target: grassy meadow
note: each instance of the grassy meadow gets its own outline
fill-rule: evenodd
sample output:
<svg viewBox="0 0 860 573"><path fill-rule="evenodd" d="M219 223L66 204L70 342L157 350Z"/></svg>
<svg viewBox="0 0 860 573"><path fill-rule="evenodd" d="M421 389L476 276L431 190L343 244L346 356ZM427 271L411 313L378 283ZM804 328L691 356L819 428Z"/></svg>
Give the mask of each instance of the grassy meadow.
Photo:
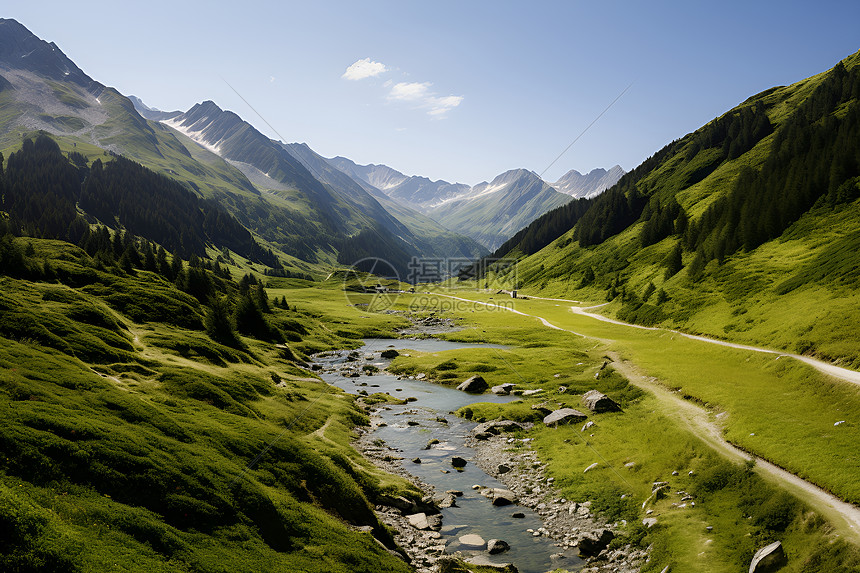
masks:
<svg viewBox="0 0 860 573"><path fill-rule="evenodd" d="M358 337L387 335L398 322L380 314L362 320L360 311L342 304L312 304L273 309L269 321L282 327L289 341L281 346L244 337L239 348L214 343L202 330L204 310L196 300L153 273L116 274L99 270L82 251L65 243L28 239L36 259L48 260L64 282L42 282L0 277L0 532L0 569L11 571L86 571L122 569L128 571L408 571L408 567L368 534L355 531L353 526L371 526L376 537L394 549L390 533L371 510L378 495L420 495L409 483L376 470L349 446L352 429L367 418L353 398L327 385L301 366L304 355L317 350L359 346Z"/></svg>
<svg viewBox="0 0 860 573"><path fill-rule="evenodd" d="M725 426L728 439L808 478L813 476L848 498L856 494L854 447L857 432L849 423L833 427L834 403L847 415L857 401L856 388L821 378L810 367L768 355L715 346L673 335L610 324L569 312L567 303L515 299L461 288L452 294L482 302L501 303L586 336L545 328L536 319L478 305L456 304L446 298L435 299L439 308L452 308L466 329L445 335L449 339L511 345L510 349L460 350L432 353L415 352L396 358L390 369L403 374L425 373L432 382L453 386L472 374L481 374L491 385L513 382L519 390L541 388L544 392L505 404L473 404L457 413L476 421L504 418L538 423L527 435L567 499L592 501L595 508L613 521L626 520L625 534L615 544L630 542L652 546L652 558L642 571L660 571L669 564L672 571L736 571L746 567L756 549L776 539L782 540L790 559L786 571L859 570L860 557L855 546L841 539L849 532L834 529L821 512L782 490L750 465L730 461L693 434L673 406L628 383L610 364L601 370L611 350L680 394L710 409ZM596 425L582 432L581 425L547 429L539 422L544 414L533 407L551 409L566 406L582 409L580 394L595 387L621 404L623 412L589 415ZM667 497L642 507L656 481L669 481L671 490ZM639 524L649 508L659 524L650 530ZM683 503L679 491L693 495L694 504ZM594 463L599 467L584 474L583 470Z"/></svg>
<svg viewBox="0 0 860 573"><path fill-rule="evenodd" d="M858 570L860 556L823 514L763 479L752 467L729 462L694 435L669 405L631 383L611 366L614 353L721 416L728 439L852 500L858 493L852 477L857 428L851 421L834 428L832 404L850 421L858 396L853 387L834 384L806 366L768 355L713 346L667 333L613 325L571 313L564 302L517 299L463 288L449 292L484 303L502 303L582 335L547 328L534 318L432 295L395 295L376 312L367 312L375 296L358 293L359 277L334 272L326 281L266 278L270 300L287 299L289 310L274 303L266 319L284 335L282 344L243 337L238 347L216 343L205 334L206 306L159 275L145 271L107 272L76 247L57 241L15 239L32 245L32 259L49 261L59 279L51 282L2 277L0 293L0 528L8 542L0 555L4 569L19 571L82 571L111 569L116 562L130 571L253 571L276 568L292 571L408 571L408 566L355 526L371 526L375 537L393 549L392 536L372 513L373 502L384 495L420 495L409 483L375 469L349 446L353 428L368 421L359 402L322 382L302 365L310 353L337 348L358 348L362 337L387 337L409 324L405 314L454 318L462 328L443 336L453 340L504 344L507 348L458 350L396 357L390 369L405 374L424 372L432 382L451 386L476 373L492 384L516 383L515 394L540 387L544 392L505 404L475 403L457 413L476 421L503 418L539 422L527 435L565 497L591 501L596 510L622 525L618 544L630 543L653 548L645 571L736 571L747 563L757 547L780 538L790 558L788 571ZM546 410L566 406L582 409L580 394L595 387L620 403L623 412L589 415L596 425L583 432L580 425L550 429L539 424ZM643 508L654 481L670 481L671 494ZM652 529L640 525L647 509L659 520ZM229 270L237 277L253 269L245 260ZM695 503L680 507L679 490L693 495ZM367 404L388 399L382 395L367 397Z"/></svg>

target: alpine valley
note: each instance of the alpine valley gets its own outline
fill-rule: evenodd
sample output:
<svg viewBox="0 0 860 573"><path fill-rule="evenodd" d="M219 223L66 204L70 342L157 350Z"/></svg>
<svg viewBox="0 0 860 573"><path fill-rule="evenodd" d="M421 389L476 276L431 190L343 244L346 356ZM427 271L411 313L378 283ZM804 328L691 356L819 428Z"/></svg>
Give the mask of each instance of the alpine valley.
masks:
<svg viewBox="0 0 860 573"><path fill-rule="evenodd" d="M705 125L668 143L628 173L620 167L568 173L552 184L528 169L512 169L474 186L404 174L390 167L322 156L306 144L272 140L237 114L206 100L185 111L162 111L91 78L61 51L11 18L0 23L0 572L304 572L529 573L860 572L860 183L860 51L812 77L754 95ZM416 265L458 260L459 270L415 278ZM367 60L363 74L382 65Z"/></svg>

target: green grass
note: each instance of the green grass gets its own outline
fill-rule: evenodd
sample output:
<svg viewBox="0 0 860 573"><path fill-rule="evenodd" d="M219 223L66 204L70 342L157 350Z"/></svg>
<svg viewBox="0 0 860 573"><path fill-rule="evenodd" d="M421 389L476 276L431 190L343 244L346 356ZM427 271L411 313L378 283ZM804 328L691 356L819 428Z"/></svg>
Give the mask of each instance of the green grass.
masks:
<svg viewBox="0 0 860 573"><path fill-rule="evenodd" d="M532 299L513 301L518 310L545 318L555 325L596 338L613 341L607 348L616 349L648 375L657 377L662 383L704 404L713 411L726 413L724 424L726 439L787 469L851 502L860 502L860 485L856 478L860 465L854 444L860 439L860 428L852 423L833 426L839 420L853 420L860 412L860 387L834 380L799 362L762 353L723 347L690 339L664 331L649 331L602 322L569 312L567 304Z"/></svg>
<svg viewBox="0 0 860 573"><path fill-rule="evenodd" d="M857 413L858 394L853 387L831 383L804 365L767 355L713 346L672 335L604 323L567 312L567 304L545 301L504 299L519 310L547 318L552 323L601 340L548 329L532 318L462 306L457 314L467 329L447 336L459 340L510 343L514 348L493 353L464 350L429 354L412 352L395 360L394 368L405 373L423 372L439 383L450 384L478 372L492 384L515 381L523 388L544 387L544 394L503 404L474 404L457 412L476 421L500 418L539 422L528 435L567 499L592 501L594 507L612 520L628 520L621 539L652 545L651 560L642 571L660 571L669 564L673 571L735 571L747 567L754 550L775 539L781 539L791 559L787 571L857 570L860 565L856 548L836 539L822 516L757 474L725 460L706 443L693 436L672 407L635 388L608 366L595 381L606 350L616 350L646 373L717 411L726 413L727 438L801 474L812 475L853 496L856 492L855 429L847 426L843 435L833 433L832 405ZM583 433L579 425L553 429L543 427L532 406L582 408L578 394L596 386L622 403L623 413L590 414L596 425ZM642 502L649 497L653 481L670 481L673 494L652 506L660 524L641 541ZM681 490L695 494L696 505L681 509L673 506ZM461 289L455 295L485 301L502 297ZM599 463L598 469L582 473L592 463ZM498 368L484 373L487 362ZM561 395L557 390L562 384L569 389Z"/></svg>
<svg viewBox="0 0 860 573"><path fill-rule="evenodd" d="M408 571L406 565L379 546L370 535L352 531L349 525L370 525L378 538L390 544L392 537L371 511L374 501L380 495L420 496L411 484L376 469L349 446L353 427L368 420L353 399L282 358L281 348L246 338L244 350L229 349L207 341L201 331L159 321L137 322L138 307L110 299L117 289L141 299L184 301L184 294L144 272L122 278L89 268L76 250L58 242L33 240L37 256L48 258L68 284L28 282L3 278L0 320L0 528L4 541L0 569L22 571L94 571L121 568L131 571L257 571L272 568L307 571ZM295 321L304 330L297 348L335 348L360 342L329 331L325 321L336 313L357 322L356 333L383 333L384 316L365 327L354 307L339 308L332 297L330 308L275 311L275 319Z"/></svg>
<svg viewBox="0 0 860 573"><path fill-rule="evenodd" d="M426 372L433 382L450 385L478 372L491 384L514 382L518 390L542 388L544 393L505 404L473 404L459 413L477 421L502 417L539 422L529 436L566 498L591 500L609 518L629 520L622 539L653 546L648 572L671 563L674 571L733 571L743 566L755 549L771 539L781 538L791 558L789 571L854 570L858 562L855 549L833 540L825 520L753 474L726 462L685 428L666 405L631 385L610 366L601 370L606 350L617 350L647 373L727 414L727 437L768 457L791 446L791 459L816 478L853 492L851 451L857 437L852 423L832 427L830 403L852 412L859 397L851 389L811 378L808 367L759 355L597 321L567 312L564 303L508 298L461 289L455 294L510 304L577 332L615 341L610 343L546 328L534 319L466 303L451 310L450 299L430 299L436 306L415 309L425 296L400 295L388 312L365 312L372 295L344 292L342 275L316 283L295 279L279 279L269 298L286 296L291 310L275 309L269 319L286 331L289 349L247 338L241 351L210 342L199 327L141 318L160 304L176 304L198 318L203 312L174 287L145 273L120 277L90 266L78 250L60 242L32 240L37 257L49 259L64 283L35 283L4 278L0 367L0 529L14 541L1 556L4 566L26 570L103 570L120 561L128 570L251 571L269 567L313 571L408 570L367 535L351 532L347 524L372 525L381 539L391 539L372 513L374 500L383 495L420 495L408 482L380 472L350 447L352 427L368 421L360 405L390 400L375 394L359 401L321 382L297 363L312 351L359 347L361 337L386 337L410 323L401 314L411 309L455 318L464 329L446 334L449 339L510 345L494 351L468 349L397 357L392 368L402 372ZM623 412L589 416L597 425L585 433L577 426L545 429L534 406L582 408L579 394L593 387L607 393L622 405ZM646 533L638 525L652 482L662 479L696 494L696 508L672 508L673 498L656 503L659 525ZM117 289L131 292L135 304L111 298ZM601 467L586 474L581 471L596 460ZM268 444L272 448L249 468Z"/></svg>

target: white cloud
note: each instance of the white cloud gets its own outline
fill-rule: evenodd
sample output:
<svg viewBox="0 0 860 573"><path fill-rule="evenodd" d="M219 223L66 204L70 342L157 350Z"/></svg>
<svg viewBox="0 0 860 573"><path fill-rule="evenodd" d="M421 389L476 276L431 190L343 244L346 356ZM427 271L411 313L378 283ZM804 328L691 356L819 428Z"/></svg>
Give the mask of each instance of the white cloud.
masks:
<svg viewBox="0 0 860 573"><path fill-rule="evenodd" d="M275 82L275 78L274 76L270 76L270 83L274 83Z"/></svg>
<svg viewBox="0 0 860 573"><path fill-rule="evenodd" d="M429 98L428 102L430 106L429 114L435 117L443 117L447 112L456 107L465 99L461 96L445 96L443 97L435 97Z"/></svg>
<svg viewBox="0 0 860 573"><path fill-rule="evenodd" d="M374 61L369 58L365 58L355 62L348 67L342 76L343 79L352 80L359 80L371 77L376 77L389 70L383 63Z"/></svg>
<svg viewBox="0 0 860 573"><path fill-rule="evenodd" d="M438 96L429 89L433 85L429 82L400 82L392 86L387 96L389 100L412 102L417 108L427 110L428 115L438 119L444 118L449 111L460 105L464 98L460 96Z"/></svg>
<svg viewBox="0 0 860 573"><path fill-rule="evenodd" d="M418 82L399 82L392 87L387 98L395 100L413 101L420 100L428 97L429 86L433 85L429 82L420 83Z"/></svg>

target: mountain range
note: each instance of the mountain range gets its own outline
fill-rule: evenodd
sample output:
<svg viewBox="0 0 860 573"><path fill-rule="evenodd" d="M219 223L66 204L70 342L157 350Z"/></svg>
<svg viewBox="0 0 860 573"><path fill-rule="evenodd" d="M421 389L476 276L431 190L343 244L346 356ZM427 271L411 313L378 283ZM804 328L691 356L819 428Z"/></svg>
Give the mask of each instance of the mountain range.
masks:
<svg viewBox="0 0 860 573"><path fill-rule="evenodd" d="M134 96L127 96L90 78L54 44L42 41L13 19L0 19L0 72L4 112L0 119L0 150L13 151L25 134L44 131L60 139L61 147L70 146L91 157L103 150L122 155L184 184L198 196L218 202L253 233L300 268L308 263L349 262L347 258L386 255L402 271L411 256L476 257L498 246L534 218L578 196L598 194L624 172L617 166L607 171L599 169L583 176L572 170L556 184L558 191L527 170L512 170L475 187L405 175L385 165L358 165L343 156L325 160L306 145L282 143L268 138L236 114L206 100L183 112L157 110Z"/></svg>
<svg viewBox="0 0 860 573"><path fill-rule="evenodd" d="M503 242L538 216L569 202L571 197L594 197L613 185L626 172L617 164L609 170L595 169L584 176L575 170L570 171L554 184L545 183L535 172L524 169L510 170L499 175L490 182L483 182L471 187L461 183L450 183L443 180L433 181L425 177L405 175L385 165L359 165L345 157L335 157L328 161L343 172L379 190L396 201L413 208L445 224L448 228L458 229L491 250L498 248Z"/></svg>

